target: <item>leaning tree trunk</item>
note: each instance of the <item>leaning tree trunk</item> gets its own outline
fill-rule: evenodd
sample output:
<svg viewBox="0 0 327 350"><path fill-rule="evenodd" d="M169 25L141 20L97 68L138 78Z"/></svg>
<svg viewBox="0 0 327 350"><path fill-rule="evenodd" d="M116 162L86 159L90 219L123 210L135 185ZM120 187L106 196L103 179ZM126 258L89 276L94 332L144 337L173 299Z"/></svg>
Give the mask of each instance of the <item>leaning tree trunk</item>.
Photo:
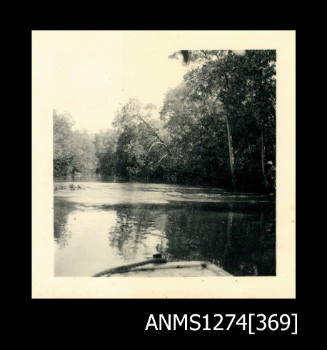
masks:
<svg viewBox="0 0 327 350"><path fill-rule="evenodd" d="M232 185L233 189L235 189L235 185L234 166L234 155L232 143L232 139L230 127L229 120L227 115L225 115L226 124L227 130L228 148L229 152L229 157L230 169Z"/></svg>
<svg viewBox="0 0 327 350"><path fill-rule="evenodd" d="M227 109L226 112L225 116L227 132L228 144L229 154L229 158L230 168L232 187L234 191L235 187L235 183L234 166L234 153L233 149L232 140L231 130L229 122L229 118L228 113L229 115L229 109ZM229 81L227 74L224 74L226 85L229 87L230 84Z"/></svg>
<svg viewBox="0 0 327 350"><path fill-rule="evenodd" d="M265 186L265 187L269 187L269 184L266 177L265 170L265 154L264 137L264 133L263 124L261 127L261 166L262 172L263 182Z"/></svg>
<svg viewBox="0 0 327 350"><path fill-rule="evenodd" d="M166 149L169 154L169 155L173 155L172 154L169 148L166 144L161 138L151 125L139 115L138 118L150 129L152 133Z"/></svg>

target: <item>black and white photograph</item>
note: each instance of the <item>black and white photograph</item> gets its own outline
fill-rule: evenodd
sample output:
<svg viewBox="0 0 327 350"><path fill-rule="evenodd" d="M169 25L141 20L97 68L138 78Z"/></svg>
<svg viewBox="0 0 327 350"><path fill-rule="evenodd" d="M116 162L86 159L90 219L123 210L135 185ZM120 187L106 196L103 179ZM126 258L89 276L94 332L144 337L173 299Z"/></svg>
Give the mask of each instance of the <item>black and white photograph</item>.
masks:
<svg viewBox="0 0 327 350"><path fill-rule="evenodd" d="M168 287L167 297L207 296L205 284L199 285L200 281L207 281L210 296L254 297L270 294L295 297L295 189L294 185L295 139L293 131L295 121L293 61L294 32L287 32L153 31L60 31L33 31L32 36L33 161L33 182L39 185L33 189L33 202L40 210L33 226L33 276L39 296L72 296L76 286L76 294L85 297L105 297L116 293L133 297L154 296L158 285ZM92 294L92 285L99 291L101 283L106 289ZM81 292L84 283L88 285L86 293ZM117 291L129 287L125 294ZM48 287L40 287L46 280Z"/></svg>

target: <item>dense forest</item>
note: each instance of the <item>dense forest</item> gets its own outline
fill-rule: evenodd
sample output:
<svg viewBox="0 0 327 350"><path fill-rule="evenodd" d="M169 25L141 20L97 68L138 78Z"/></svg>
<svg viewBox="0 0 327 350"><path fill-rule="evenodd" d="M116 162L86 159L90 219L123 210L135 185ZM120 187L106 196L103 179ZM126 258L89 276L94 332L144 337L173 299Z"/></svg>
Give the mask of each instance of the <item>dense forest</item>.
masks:
<svg viewBox="0 0 327 350"><path fill-rule="evenodd" d="M182 51L185 64L191 65L181 84L175 88L167 91L163 105L160 109L151 104L146 104L132 98L118 110L111 128L94 134L72 130L73 120L69 114L60 114L54 111L54 176L71 176L79 173L85 175L115 176L122 179L197 185L207 185L266 193L275 193L276 111L276 52L272 50L247 50L243 52L215 50ZM174 53L169 59L177 58L182 53Z"/></svg>

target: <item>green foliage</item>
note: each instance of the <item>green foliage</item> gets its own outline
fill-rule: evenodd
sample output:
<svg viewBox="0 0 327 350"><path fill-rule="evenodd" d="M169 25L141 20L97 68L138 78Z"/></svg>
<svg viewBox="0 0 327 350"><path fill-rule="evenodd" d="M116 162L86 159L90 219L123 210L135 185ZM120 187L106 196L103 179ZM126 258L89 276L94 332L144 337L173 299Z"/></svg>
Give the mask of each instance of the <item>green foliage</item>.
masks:
<svg viewBox="0 0 327 350"><path fill-rule="evenodd" d="M276 56L274 50L247 50L241 55L232 51L208 51L194 52L195 56L200 57L202 64L189 72L185 77L186 84L192 92L192 99L207 105L208 113L219 118L215 112L215 108L220 107L222 112L229 121L231 130L231 136L237 182L237 186L242 188L255 187L264 187L266 183L266 163L269 159L275 165L275 66Z"/></svg>
<svg viewBox="0 0 327 350"><path fill-rule="evenodd" d="M93 142L93 137L86 132L82 132L76 131L73 132L72 145L73 156L72 163L72 167L77 171L82 174L86 175L93 174L97 166L98 162L95 152L95 146Z"/></svg>
<svg viewBox="0 0 327 350"><path fill-rule="evenodd" d="M93 137L84 132L72 131L72 121L70 116L54 114L54 176L63 176L76 171L86 174L97 172L103 175L117 176L129 179L144 179L148 181L163 181L176 183L201 184L220 186L232 186L236 189L266 191L273 192L275 188L276 116L275 118L276 86L275 73L276 54L274 50L219 51L215 50L184 51L184 63L190 64L190 69L179 86L168 91L160 112L153 104L144 105L136 99L131 99L117 111L113 125L114 129L98 133ZM178 51L169 58L180 58L182 53Z"/></svg>
<svg viewBox="0 0 327 350"><path fill-rule="evenodd" d="M77 172L86 175L94 173L98 162L95 152L95 147L93 143L93 138L85 132L73 131L72 127L73 124L71 115L65 114L58 114L54 110L53 117L53 146L54 148L53 155L54 176L66 176L70 175L74 176Z"/></svg>
<svg viewBox="0 0 327 350"><path fill-rule="evenodd" d="M157 111L154 105L149 105L142 106L140 102L134 99L130 99L128 103L121 108L117 113L114 125L117 129L119 135L117 143L117 147L115 155L116 159L116 175L127 178L144 178L148 180L157 177L157 164L166 151L166 141L163 140L167 138L162 127L163 123L159 120L153 120L153 114Z"/></svg>
<svg viewBox="0 0 327 350"><path fill-rule="evenodd" d="M66 176L68 173L72 162L73 156L71 141L72 139L72 130L71 128L73 124L71 117L68 115L57 115L56 110L53 113L53 144L54 148L53 153L53 158L54 176Z"/></svg>
<svg viewBox="0 0 327 350"><path fill-rule="evenodd" d="M167 94L161 113L161 118L166 121L165 128L169 131L170 139L170 146L173 151L173 157L170 158L170 168L179 182L199 184L225 184L227 160L226 155L225 129L222 120L221 111L208 100L204 103L200 100L193 97L194 92L192 86L184 83Z"/></svg>
<svg viewBox="0 0 327 350"><path fill-rule="evenodd" d="M98 160L98 166L96 172L107 176L111 176L115 175L115 168L116 164L115 160L116 158L117 138L117 133L113 130L108 130L105 132L101 131L95 135L94 140L95 154Z"/></svg>

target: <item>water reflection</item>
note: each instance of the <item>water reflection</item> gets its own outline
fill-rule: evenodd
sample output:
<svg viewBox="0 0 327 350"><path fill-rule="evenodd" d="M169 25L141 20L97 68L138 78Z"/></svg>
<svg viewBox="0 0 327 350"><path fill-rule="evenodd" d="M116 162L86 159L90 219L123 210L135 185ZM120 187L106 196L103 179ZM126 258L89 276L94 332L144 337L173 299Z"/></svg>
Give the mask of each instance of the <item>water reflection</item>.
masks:
<svg viewBox="0 0 327 350"><path fill-rule="evenodd" d="M58 204L55 198L54 213L54 238L55 240L58 244L60 248L62 248L68 245L69 238L71 237L71 233L68 228L67 225L68 217L72 210L73 210L73 206L68 202L62 201Z"/></svg>
<svg viewBox="0 0 327 350"><path fill-rule="evenodd" d="M275 218L274 205L267 203L243 203L173 202L165 203L96 205L88 206L78 206L65 198L55 198L54 231L56 246L56 276L89 276L103 269L150 258L155 252L164 252L170 259L195 260L206 260L216 263L234 275L241 276L259 275L264 276L275 275Z"/></svg>
<svg viewBox="0 0 327 350"><path fill-rule="evenodd" d="M164 234L164 230L159 230L162 228L159 224L163 214L157 210L152 210L148 208L139 208L131 206L116 206L115 209L117 217L116 220L115 225L109 229L109 243L112 248L118 250L120 255L126 260L134 260L139 256L141 256L140 249L144 250L142 256L149 259L155 253L160 251L163 252L162 246L166 240Z"/></svg>

